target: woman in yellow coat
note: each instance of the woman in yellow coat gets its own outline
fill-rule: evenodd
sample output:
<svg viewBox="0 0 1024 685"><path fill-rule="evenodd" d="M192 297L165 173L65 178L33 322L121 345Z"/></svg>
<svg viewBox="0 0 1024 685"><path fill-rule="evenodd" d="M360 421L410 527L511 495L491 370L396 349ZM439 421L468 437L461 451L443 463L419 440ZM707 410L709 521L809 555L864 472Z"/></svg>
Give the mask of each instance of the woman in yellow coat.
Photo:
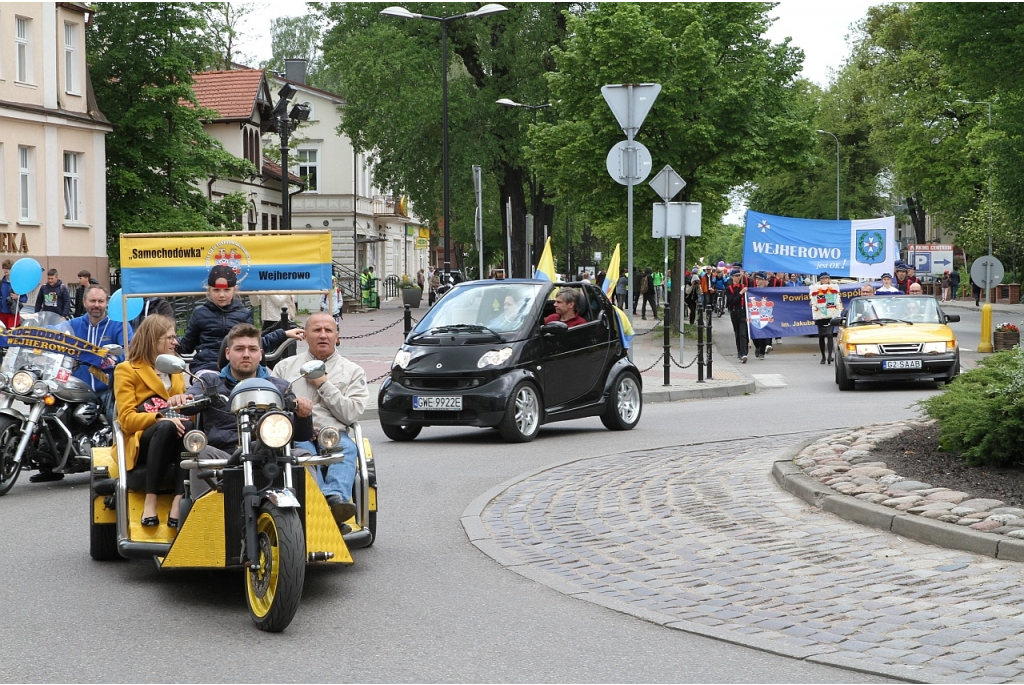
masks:
<svg viewBox="0 0 1024 685"><path fill-rule="evenodd" d="M125 460L128 471L146 465L146 493L141 523L146 527L159 525L157 506L159 486L167 472L179 464L182 450L181 436L185 433L185 422L179 418L165 417L162 412L168 408L167 401L171 396L184 393L185 387L182 374L163 374L155 369L156 358L161 354L174 354L177 344L175 324L172 319L158 314L145 318L135 333L126 360L116 367L114 373L114 390L117 407L118 421L125 436ZM180 501L184 488L185 473L178 465L175 480L175 494L167 522L168 526L177 528Z"/></svg>

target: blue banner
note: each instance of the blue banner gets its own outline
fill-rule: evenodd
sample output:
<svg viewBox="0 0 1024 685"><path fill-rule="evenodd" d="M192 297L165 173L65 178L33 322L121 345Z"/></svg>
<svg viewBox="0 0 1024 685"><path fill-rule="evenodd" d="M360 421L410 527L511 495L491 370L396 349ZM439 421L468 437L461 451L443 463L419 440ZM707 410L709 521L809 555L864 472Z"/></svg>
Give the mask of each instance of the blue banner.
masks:
<svg viewBox="0 0 1024 685"><path fill-rule="evenodd" d="M746 294L747 311L750 335L751 339L774 338L817 334L817 328L812 317L809 286L798 287L770 288L749 288ZM839 286L843 311L848 306L850 299L859 295L861 284L853 283Z"/></svg>
<svg viewBox="0 0 1024 685"><path fill-rule="evenodd" d="M743 258L744 269L749 273L761 270L766 271L815 275L824 271L835 277L869 278L878 280L883 272L892 272L894 263L899 257L896 247L894 217L863 220L823 220L782 217L747 210Z"/></svg>

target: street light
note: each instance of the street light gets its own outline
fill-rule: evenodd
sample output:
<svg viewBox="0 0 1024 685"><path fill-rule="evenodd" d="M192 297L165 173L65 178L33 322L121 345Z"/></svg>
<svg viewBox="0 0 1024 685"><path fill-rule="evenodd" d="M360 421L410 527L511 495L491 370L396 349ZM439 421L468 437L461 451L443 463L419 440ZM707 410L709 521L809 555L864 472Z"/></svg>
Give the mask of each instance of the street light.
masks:
<svg viewBox="0 0 1024 685"><path fill-rule="evenodd" d="M297 90L294 86L286 83L278 92L279 99L271 114L271 118L280 137L280 143L282 178L282 212L280 229L291 229L291 219L289 185L289 136L298 126L302 122L307 121L310 115L310 107L305 104L297 104L288 111L288 106L291 99L296 94Z"/></svg>
<svg viewBox="0 0 1024 685"><path fill-rule="evenodd" d="M508 98L500 98L495 103L508 107L513 107L526 109L532 111L533 119L533 125L536 126L537 122L537 111L540 109L551 107L551 103L547 103L534 105L519 103ZM537 194L535 171L531 164L530 190L531 188L531 213L535 218L538 214L539 204ZM530 272L529 265L527 265L527 270L526 277L530 277ZM511 271L511 255L509 265ZM534 240L535 246L538 242ZM509 226L509 231L511 231L511 226Z"/></svg>
<svg viewBox="0 0 1024 685"><path fill-rule="evenodd" d="M989 207L988 218L988 253L989 261L987 262L986 275L985 300L986 304L990 303L990 290L991 276L990 272L991 266L991 259L993 255L992 244L992 215L993 211L992 202L992 178L991 161L989 167L988 192L988 203ZM980 101L971 101L960 99L955 102L970 104L982 104L987 106L988 110L988 127L991 131L992 118L992 102Z"/></svg>
<svg viewBox="0 0 1024 685"><path fill-rule="evenodd" d="M442 48L442 128L443 140L442 144L443 202L444 267L445 281L449 281L451 268L450 257L450 212L449 187L448 105L448 67L447 44L447 24L458 19L484 16L507 11L507 8L499 4L491 3L471 12L445 17L436 17L412 12L402 6L394 6L386 8L379 13L383 16L390 16L407 19L420 19L440 22L441 26Z"/></svg>
<svg viewBox="0 0 1024 685"><path fill-rule="evenodd" d="M834 137L836 144L836 220L840 220L840 153L839 142L837 136L830 132L818 129L816 132L820 134L824 134Z"/></svg>

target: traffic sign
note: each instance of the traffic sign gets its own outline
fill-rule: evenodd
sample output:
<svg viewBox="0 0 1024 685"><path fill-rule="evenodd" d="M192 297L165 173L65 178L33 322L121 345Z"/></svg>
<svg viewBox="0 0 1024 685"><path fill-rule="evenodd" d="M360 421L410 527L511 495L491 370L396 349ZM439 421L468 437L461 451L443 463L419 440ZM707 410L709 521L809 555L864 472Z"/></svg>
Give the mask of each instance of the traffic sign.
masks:
<svg viewBox="0 0 1024 685"><path fill-rule="evenodd" d="M629 186L638 184L645 180L650 173L653 163L651 154L647 148L639 142L626 140L618 143L609 151L606 160L606 168L614 180L623 185Z"/></svg>
<svg viewBox="0 0 1024 685"><path fill-rule="evenodd" d="M648 183L662 199L664 202L668 202L686 186L686 182L674 170L671 166L667 165Z"/></svg>
<svg viewBox="0 0 1024 685"><path fill-rule="evenodd" d="M986 256L976 259L971 268L970 274L973 281L985 290L993 288L1000 284L1004 275L1004 270L1003 266L999 260L993 256Z"/></svg>
<svg viewBox="0 0 1024 685"><path fill-rule="evenodd" d="M953 271L953 244L910 244L907 249L909 263L915 268L918 273L929 273L940 277L946 270Z"/></svg>
<svg viewBox="0 0 1024 685"><path fill-rule="evenodd" d="M640 128L661 90L661 85L653 83L643 84L616 84L602 86L601 93L606 101L627 137L632 138Z"/></svg>

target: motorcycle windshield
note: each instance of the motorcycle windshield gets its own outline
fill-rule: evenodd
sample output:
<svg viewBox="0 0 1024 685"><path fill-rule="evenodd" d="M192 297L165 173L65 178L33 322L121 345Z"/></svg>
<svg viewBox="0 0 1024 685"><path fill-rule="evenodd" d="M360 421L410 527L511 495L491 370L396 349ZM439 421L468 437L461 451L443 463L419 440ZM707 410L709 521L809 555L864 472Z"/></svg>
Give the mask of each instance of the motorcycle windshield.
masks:
<svg viewBox="0 0 1024 685"><path fill-rule="evenodd" d="M69 335L74 335L68 321L55 312L49 311L44 311L22 315L21 327L27 327L44 328L57 331Z"/></svg>
<svg viewBox="0 0 1024 685"><path fill-rule="evenodd" d="M11 346L4 356L0 370L7 374L12 375L21 369L28 367L39 369L41 379L47 380L54 379L61 381L67 381L73 369L74 360L58 352L46 351L35 348L16 346Z"/></svg>

